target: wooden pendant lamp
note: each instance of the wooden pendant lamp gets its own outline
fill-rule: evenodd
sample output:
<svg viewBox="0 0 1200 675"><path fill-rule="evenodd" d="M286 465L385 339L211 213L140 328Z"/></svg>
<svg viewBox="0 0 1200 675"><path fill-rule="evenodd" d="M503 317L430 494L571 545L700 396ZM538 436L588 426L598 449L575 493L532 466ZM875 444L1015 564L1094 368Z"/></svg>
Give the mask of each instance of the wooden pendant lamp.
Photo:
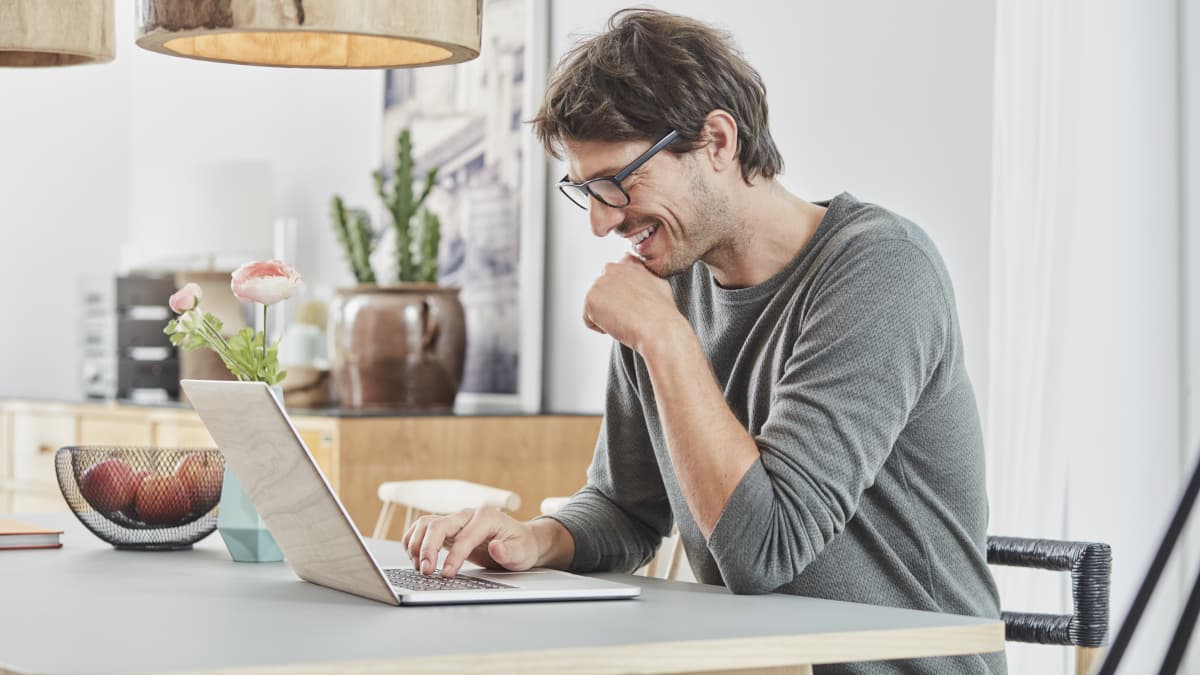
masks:
<svg viewBox="0 0 1200 675"><path fill-rule="evenodd" d="M388 68L453 64L477 58L480 47L482 0L137 0L137 45L164 54L203 60L243 64L311 68Z"/></svg>
<svg viewBox="0 0 1200 675"><path fill-rule="evenodd" d="M46 67L108 62L114 59L114 17L113 0L0 0L0 67Z"/></svg>

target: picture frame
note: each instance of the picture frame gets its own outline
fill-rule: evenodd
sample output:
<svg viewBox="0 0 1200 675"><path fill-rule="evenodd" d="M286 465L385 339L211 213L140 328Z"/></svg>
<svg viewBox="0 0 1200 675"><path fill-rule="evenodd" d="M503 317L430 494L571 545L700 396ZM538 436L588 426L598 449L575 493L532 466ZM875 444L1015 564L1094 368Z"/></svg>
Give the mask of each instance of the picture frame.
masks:
<svg viewBox="0 0 1200 675"><path fill-rule="evenodd" d="M459 287L467 322L467 351L463 377L455 405L455 413L537 413L542 409L542 355L547 159L528 122L536 114L544 93L549 62L549 0L484 0L480 57L471 61L450 67L386 70L381 135L384 171L391 173L397 137L403 128L411 130L415 178L421 181L430 168L438 167L438 181L425 204L442 219L442 238L439 255L439 283Z"/></svg>

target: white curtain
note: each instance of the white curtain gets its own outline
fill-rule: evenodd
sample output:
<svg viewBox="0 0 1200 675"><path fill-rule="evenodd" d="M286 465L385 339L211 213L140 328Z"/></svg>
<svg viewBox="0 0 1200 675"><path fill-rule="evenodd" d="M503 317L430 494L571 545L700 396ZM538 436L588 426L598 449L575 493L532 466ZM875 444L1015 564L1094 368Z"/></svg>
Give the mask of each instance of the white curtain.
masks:
<svg viewBox="0 0 1200 675"><path fill-rule="evenodd" d="M1062 132L1060 128L1061 55L1060 0L997 0L996 11L990 293L989 402L986 419L991 534L1064 539L1067 448L1050 447L1044 415L1052 391L1049 362L1056 239L1064 225L1059 203ZM1013 611L1068 612L1063 575L994 569L1000 590L1002 609ZM1070 649L1009 644L1009 673L1066 673Z"/></svg>

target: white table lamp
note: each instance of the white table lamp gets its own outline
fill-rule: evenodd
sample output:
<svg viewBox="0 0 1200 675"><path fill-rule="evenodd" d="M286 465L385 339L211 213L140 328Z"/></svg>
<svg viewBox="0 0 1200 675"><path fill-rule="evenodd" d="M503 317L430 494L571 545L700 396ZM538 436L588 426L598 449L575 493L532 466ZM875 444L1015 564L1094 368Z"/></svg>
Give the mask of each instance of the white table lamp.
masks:
<svg viewBox="0 0 1200 675"><path fill-rule="evenodd" d="M274 197L271 165L267 162L247 161L212 161L145 168L135 173L132 191L132 216L130 239L122 254L122 268L127 269L154 269L175 271L181 269L212 269L229 266L224 261L241 262L270 255L273 244Z"/></svg>

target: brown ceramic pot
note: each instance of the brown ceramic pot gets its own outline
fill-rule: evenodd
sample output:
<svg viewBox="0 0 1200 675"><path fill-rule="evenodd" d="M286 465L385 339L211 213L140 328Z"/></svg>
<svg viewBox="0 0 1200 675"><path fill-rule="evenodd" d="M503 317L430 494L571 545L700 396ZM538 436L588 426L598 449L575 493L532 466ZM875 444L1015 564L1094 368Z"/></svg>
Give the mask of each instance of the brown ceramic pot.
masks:
<svg viewBox="0 0 1200 675"><path fill-rule="evenodd" d="M340 405L348 408L451 410L462 377L466 343L464 311L458 297L459 289L427 284L401 284L394 286L363 285L340 290L332 308L333 375Z"/></svg>

